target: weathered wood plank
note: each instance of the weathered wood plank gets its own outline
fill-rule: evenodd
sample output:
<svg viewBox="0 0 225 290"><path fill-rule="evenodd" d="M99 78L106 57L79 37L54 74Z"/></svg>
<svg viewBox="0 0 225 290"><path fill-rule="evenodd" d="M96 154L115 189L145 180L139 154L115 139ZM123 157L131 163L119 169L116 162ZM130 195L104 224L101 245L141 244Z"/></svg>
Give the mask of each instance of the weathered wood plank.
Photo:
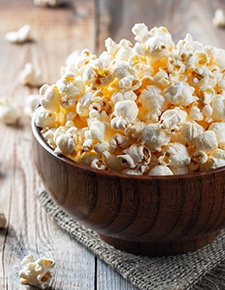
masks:
<svg viewBox="0 0 225 290"><path fill-rule="evenodd" d="M35 192L41 185L36 173L31 157L31 143L30 120L22 115L16 126L5 126L0 123L0 131L2 138L0 148L0 208L5 212L8 222L7 228L0 231L0 252L2 268L0 266L0 289L25 289L19 282L18 272L20 267L20 261L26 254L31 253L37 256L45 256L53 258L56 262L52 284L53 289L94 289L95 280L95 257L88 251L58 229L54 222L50 220L45 212L36 199ZM31 1L0 1L0 57L1 71L0 75L1 97L13 98L22 113L25 97L32 93L37 93L39 89L22 86L18 81L18 77L26 62L30 61L39 66L42 72L43 81L49 83L55 82L59 77L59 71L69 53L76 49L89 48L94 50L95 13L94 1L86 1L66 2L64 6L58 9L47 9L34 7ZM33 41L22 45L15 45L8 43L4 40L5 33L19 28L26 23L32 26Z"/></svg>

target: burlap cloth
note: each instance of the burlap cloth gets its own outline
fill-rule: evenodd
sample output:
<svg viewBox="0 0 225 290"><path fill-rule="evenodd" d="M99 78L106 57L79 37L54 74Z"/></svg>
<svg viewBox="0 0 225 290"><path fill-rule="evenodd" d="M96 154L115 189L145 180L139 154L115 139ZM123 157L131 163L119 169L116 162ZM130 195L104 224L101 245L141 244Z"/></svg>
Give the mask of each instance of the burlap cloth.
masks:
<svg viewBox="0 0 225 290"><path fill-rule="evenodd" d="M224 290L225 288L225 232L223 232L209 245L195 252L182 255L165 257L158 257L154 258L137 256L120 251L107 244L101 240L97 233L81 225L72 219L57 206L46 191L39 191L38 196L41 203L47 212L66 233L86 247L98 257L122 275L126 279L139 289L156 290Z"/></svg>

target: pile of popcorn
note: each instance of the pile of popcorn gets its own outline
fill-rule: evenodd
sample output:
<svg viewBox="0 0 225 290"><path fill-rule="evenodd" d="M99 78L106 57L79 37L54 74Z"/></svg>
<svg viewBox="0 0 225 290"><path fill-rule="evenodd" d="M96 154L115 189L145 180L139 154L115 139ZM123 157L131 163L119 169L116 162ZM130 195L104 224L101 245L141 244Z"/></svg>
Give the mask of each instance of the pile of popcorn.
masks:
<svg viewBox="0 0 225 290"><path fill-rule="evenodd" d="M225 50L204 45L194 40L189 33L175 45L168 30L164 27L154 28L149 31L145 24L136 24L132 30L135 36L135 44L123 38L118 44L110 38L105 40L106 50L98 57L87 50L83 50L77 57L70 57L70 63L61 69L61 78L53 85L43 85L40 89L41 105L35 113L34 120L46 141L54 150L56 154L61 154L75 161L98 169L136 175L167 175L193 173L225 166Z"/></svg>

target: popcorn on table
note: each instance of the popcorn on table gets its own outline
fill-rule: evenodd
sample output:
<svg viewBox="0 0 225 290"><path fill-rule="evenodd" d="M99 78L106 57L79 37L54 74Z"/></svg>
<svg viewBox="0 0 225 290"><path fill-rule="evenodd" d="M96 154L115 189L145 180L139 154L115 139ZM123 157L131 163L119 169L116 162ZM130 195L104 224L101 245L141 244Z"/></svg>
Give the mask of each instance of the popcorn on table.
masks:
<svg viewBox="0 0 225 290"><path fill-rule="evenodd" d="M214 26L219 27L225 27L225 10L220 8L219 8L215 10L215 12L212 22Z"/></svg>
<svg viewBox="0 0 225 290"><path fill-rule="evenodd" d="M0 122L1 122L7 125L11 125L15 124L17 120L19 117L19 111L15 104L8 98L0 98Z"/></svg>
<svg viewBox="0 0 225 290"><path fill-rule="evenodd" d="M172 37L165 27L156 27L148 31L146 24L136 24L132 30L135 36L135 44L123 38L118 44L110 38L105 40L106 49L98 57L85 48L80 54L76 51L67 58L66 66L61 68L61 78L53 85L43 85L40 90L40 106L36 111L34 120L37 126L41 128L42 135L57 155L61 154L73 160L100 170L114 171L126 174L145 175L165 175L194 173L225 166L225 50L214 47L206 46L195 40L188 34L176 44L172 41Z"/></svg>
<svg viewBox="0 0 225 290"><path fill-rule="evenodd" d="M31 30L31 29L30 25L27 24L23 26L17 31L10 32L6 33L5 38L8 41L14 43L23 43L30 40L31 38L30 34Z"/></svg>
<svg viewBox="0 0 225 290"><path fill-rule="evenodd" d="M32 117L34 112L40 101L40 95L38 94L32 94L30 95L25 98L24 111L24 112L27 116Z"/></svg>
<svg viewBox="0 0 225 290"><path fill-rule="evenodd" d="M19 77L19 80L21 84L26 85L35 86L39 86L41 83L41 74L40 70L31 63L26 63L24 68Z"/></svg>
<svg viewBox="0 0 225 290"><path fill-rule="evenodd" d="M39 258L35 261L33 255L31 255L31 254L24 257L21 262L22 269L19 272L19 276L21 284L28 284L34 286L36 286L41 289L46 289L49 285L49 283L52 277L51 271L54 267L55 265L55 261L44 258Z"/></svg>

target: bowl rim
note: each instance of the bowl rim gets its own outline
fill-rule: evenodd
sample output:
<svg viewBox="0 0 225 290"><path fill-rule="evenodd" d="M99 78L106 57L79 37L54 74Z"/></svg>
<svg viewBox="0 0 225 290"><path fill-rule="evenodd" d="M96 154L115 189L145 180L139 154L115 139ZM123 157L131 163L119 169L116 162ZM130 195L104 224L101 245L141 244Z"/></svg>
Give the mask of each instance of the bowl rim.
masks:
<svg viewBox="0 0 225 290"><path fill-rule="evenodd" d="M90 167L90 166L78 163L78 162L62 155L58 155L54 153L54 151L50 145L46 142L41 133L41 128L36 125L33 117L31 121L31 126L33 135L40 145L49 153L54 157L65 163L67 163L71 165L72 166L78 167L79 169L91 172L101 176L107 176L113 178L129 179L136 180L150 180L175 180L190 179L197 178L217 173L219 173L225 170L225 166L219 167L215 169L210 169L206 171L189 174L163 175L134 175L122 173L120 173L112 171L106 171Z"/></svg>

